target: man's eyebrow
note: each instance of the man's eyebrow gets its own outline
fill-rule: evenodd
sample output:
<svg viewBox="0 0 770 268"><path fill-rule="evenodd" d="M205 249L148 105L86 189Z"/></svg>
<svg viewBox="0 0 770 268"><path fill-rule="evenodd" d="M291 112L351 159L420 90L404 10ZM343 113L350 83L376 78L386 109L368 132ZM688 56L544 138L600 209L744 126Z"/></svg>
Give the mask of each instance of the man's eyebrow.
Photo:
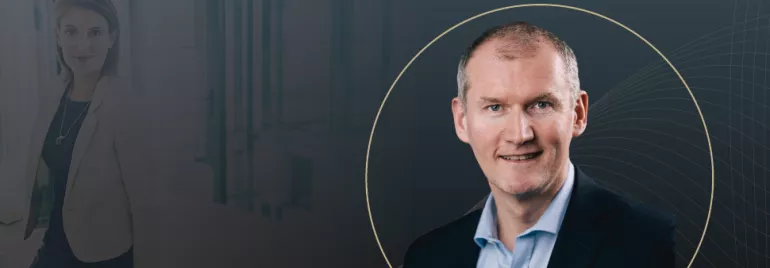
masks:
<svg viewBox="0 0 770 268"><path fill-rule="evenodd" d="M531 99L532 102L545 100L549 100L554 102L559 101L555 94L552 92L547 92L539 95ZM494 97L480 97L478 102L481 104L492 103L501 103L505 102L502 99Z"/></svg>
<svg viewBox="0 0 770 268"><path fill-rule="evenodd" d="M547 100L545 99L551 100L555 100L557 99L553 93L551 92L545 92L547 93L543 93L532 99L537 101L542 100Z"/></svg>
<svg viewBox="0 0 770 268"><path fill-rule="evenodd" d="M556 96L556 95L551 92L547 92L539 95L535 98L532 99L531 103L542 101L546 101L550 102L553 106L557 107L561 107L562 105L562 100Z"/></svg>
<svg viewBox="0 0 770 268"><path fill-rule="evenodd" d="M479 103L502 103L502 100L498 98L492 97L480 97L480 99Z"/></svg>

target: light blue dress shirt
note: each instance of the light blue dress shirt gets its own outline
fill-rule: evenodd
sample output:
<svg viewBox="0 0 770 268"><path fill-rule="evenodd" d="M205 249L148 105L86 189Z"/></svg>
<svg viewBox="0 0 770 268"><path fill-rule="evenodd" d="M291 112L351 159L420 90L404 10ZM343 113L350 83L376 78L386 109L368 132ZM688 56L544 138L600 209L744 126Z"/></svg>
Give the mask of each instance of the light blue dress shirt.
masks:
<svg viewBox="0 0 770 268"><path fill-rule="evenodd" d="M542 216L533 226L519 235L516 240L513 253L509 251L498 237L496 206L492 194L489 195L478 224L474 238L475 242L481 249L477 263L477 268L519 268L523 267L534 268L543 268L547 267L571 194L574 182L574 167L570 161L567 177L563 185Z"/></svg>

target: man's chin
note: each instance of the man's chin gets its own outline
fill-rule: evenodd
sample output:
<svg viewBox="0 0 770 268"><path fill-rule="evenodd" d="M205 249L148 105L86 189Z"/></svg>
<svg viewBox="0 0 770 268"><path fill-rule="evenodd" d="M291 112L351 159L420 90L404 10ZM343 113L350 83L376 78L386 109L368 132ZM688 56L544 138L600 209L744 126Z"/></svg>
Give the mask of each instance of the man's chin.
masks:
<svg viewBox="0 0 770 268"><path fill-rule="evenodd" d="M541 194L541 192L533 189L532 190L524 191L513 193L512 194L516 199L521 201L528 200L529 200Z"/></svg>
<svg viewBox="0 0 770 268"><path fill-rule="evenodd" d="M517 200L526 200L536 196L541 193L540 188L529 185L504 185L505 187L496 186L497 188L508 195L514 196Z"/></svg>

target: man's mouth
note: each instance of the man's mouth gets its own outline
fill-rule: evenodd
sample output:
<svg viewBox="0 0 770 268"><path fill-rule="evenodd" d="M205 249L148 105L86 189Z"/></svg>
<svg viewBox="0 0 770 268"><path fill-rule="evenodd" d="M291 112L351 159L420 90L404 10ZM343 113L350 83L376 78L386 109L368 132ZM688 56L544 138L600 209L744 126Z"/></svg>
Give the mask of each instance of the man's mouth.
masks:
<svg viewBox="0 0 770 268"><path fill-rule="evenodd" d="M509 161L523 161L533 159L541 155L543 151L539 151L535 152L523 154L498 155L499 158Z"/></svg>

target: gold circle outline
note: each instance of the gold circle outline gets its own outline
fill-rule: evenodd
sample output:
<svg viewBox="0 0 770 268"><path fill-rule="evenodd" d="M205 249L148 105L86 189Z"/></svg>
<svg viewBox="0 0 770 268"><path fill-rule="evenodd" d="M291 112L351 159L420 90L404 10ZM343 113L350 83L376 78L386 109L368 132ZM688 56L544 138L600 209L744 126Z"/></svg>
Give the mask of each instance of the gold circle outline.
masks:
<svg viewBox="0 0 770 268"><path fill-rule="evenodd" d="M413 62L429 47L445 35L456 28L466 23L483 16L493 13L505 10L526 7L553 7L569 9L579 11L599 17L611 22L623 28L636 36L643 41L662 57L680 79L690 95L694 103L699 115L704 128L709 149L709 154L711 165L711 189L708 212L703 232L697 247L687 267L691 267L698 254L707 231L710 220L713 204L715 180L714 160L712 146L706 122L698 103L693 93L685 80L673 64L651 43L639 34L623 24L599 13L576 7L566 5L541 3L539 4L522 4L503 7L484 12L469 18L459 23L444 31L421 49L406 65L395 79L385 96L376 115L372 128L367 148L365 167L365 184L367 209L370 222L377 244L388 266L393 268L383 248L376 230L371 211L371 207L369 198L368 177L369 161L372 141L377 123L386 102L391 92L401 77Z"/></svg>

